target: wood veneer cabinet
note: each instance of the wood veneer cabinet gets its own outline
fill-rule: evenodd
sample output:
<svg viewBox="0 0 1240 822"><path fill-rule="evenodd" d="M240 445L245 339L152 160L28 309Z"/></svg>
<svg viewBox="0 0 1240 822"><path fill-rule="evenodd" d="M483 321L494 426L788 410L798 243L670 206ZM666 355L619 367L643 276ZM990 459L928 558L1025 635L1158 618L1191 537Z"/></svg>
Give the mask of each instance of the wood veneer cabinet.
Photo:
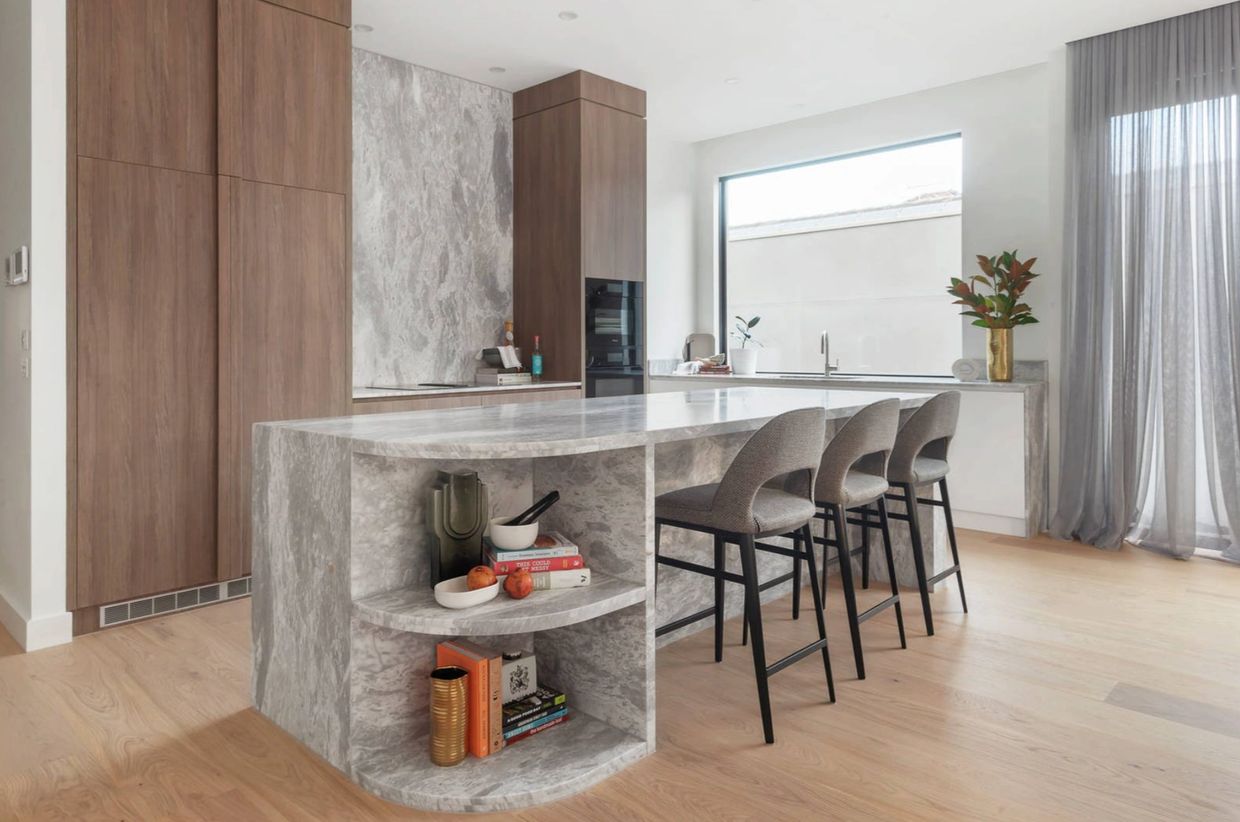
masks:
<svg viewBox="0 0 1240 822"><path fill-rule="evenodd" d="M349 231L351 92L348 0L69 0L69 392L69 602L77 631L97 628L99 605L249 574L249 454L251 425L260 420L347 414L350 407Z"/></svg>
<svg viewBox="0 0 1240 822"><path fill-rule="evenodd" d="M591 277L624 280L645 279L646 144L645 92L580 70L514 94L514 318L520 347L531 351L535 334L539 334L546 361L547 380L582 380L584 373L584 278Z"/></svg>
<svg viewBox="0 0 1240 822"><path fill-rule="evenodd" d="M77 275L77 415L76 606L98 605L136 595L209 582L216 577L216 275L215 176L83 158L78 164Z"/></svg>

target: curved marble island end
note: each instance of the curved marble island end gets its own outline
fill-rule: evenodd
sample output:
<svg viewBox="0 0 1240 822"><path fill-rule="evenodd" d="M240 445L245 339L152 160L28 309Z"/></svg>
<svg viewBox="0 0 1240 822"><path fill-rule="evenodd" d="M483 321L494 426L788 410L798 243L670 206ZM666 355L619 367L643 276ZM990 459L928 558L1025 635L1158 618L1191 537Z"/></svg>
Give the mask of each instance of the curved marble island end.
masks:
<svg viewBox="0 0 1240 822"><path fill-rule="evenodd" d="M874 392L749 387L262 424L254 427L253 506L253 698L257 709L375 795L412 807L444 811L494 811L524 807L577 793L654 750L655 626L703 608L713 597L709 579L668 572L654 598L653 498L667 489L717 479L749 433L782 411L811 406L827 408L829 434L860 408L881 397ZM503 597L464 612L441 609L431 598L425 505L437 471L477 470L490 489L493 513L515 512L546 491L559 489L562 500L543 518L542 528L562 531L578 542L594 577L588 588L540 592L520 602ZM489 757L442 769L431 765L427 751L427 683L438 640L465 635L499 651L521 649L537 655L539 678L567 692L572 721ZM704 562L712 550L703 536L673 531L665 535L664 551ZM759 571L763 577L786 572L777 556L762 556ZM923 403L927 394L893 393L907 410ZM729 591L727 615L741 613L741 591ZM766 591L767 600L788 594L787 584ZM942 540L929 533L938 566ZM922 508L925 523L933 523L937 509ZM667 643L708 622L659 639ZM903 580L905 563L898 555L896 573Z"/></svg>

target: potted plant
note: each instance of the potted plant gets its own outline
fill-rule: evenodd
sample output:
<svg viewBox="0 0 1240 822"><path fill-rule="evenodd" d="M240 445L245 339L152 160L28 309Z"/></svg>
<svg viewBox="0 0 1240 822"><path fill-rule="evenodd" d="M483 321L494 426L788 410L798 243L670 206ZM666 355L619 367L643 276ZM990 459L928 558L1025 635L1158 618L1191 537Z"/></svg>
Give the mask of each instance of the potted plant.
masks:
<svg viewBox="0 0 1240 822"><path fill-rule="evenodd" d="M752 330L760 321L760 316L756 316L746 319L738 315L735 329L732 333L732 337L740 342L740 348L730 348L728 354L728 360L734 374L745 375L752 375L756 373L757 347L748 347L751 342L756 346L762 345L753 337Z"/></svg>
<svg viewBox="0 0 1240 822"><path fill-rule="evenodd" d="M995 257L977 256L978 265L983 273L974 275L966 280L953 277L947 293L957 298L953 303L966 307L960 314L974 318L972 325L987 329L987 367L989 380L997 382L1011 382L1013 366L1012 330L1015 326L1036 323L1031 307L1022 301L1022 296L1037 274L1032 271L1036 258L1019 261L1017 251L1004 252ZM978 286L991 293L978 292Z"/></svg>

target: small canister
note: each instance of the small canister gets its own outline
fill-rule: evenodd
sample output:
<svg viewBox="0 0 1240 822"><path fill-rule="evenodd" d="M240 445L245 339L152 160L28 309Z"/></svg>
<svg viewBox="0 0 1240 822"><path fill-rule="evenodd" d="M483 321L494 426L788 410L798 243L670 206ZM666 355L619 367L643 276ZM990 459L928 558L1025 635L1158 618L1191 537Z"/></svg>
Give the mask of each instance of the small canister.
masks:
<svg viewBox="0 0 1240 822"><path fill-rule="evenodd" d="M466 757L466 737L468 717L468 673L464 668L452 666L434 668L430 676L430 759L436 766L452 766L460 763Z"/></svg>

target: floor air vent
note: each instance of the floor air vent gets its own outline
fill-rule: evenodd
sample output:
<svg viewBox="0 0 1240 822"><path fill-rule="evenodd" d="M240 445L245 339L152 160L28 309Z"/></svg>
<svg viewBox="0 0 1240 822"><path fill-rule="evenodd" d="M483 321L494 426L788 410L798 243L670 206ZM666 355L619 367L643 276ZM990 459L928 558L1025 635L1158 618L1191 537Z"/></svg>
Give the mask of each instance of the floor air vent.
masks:
<svg viewBox="0 0 1240 822"><path fill-rule="evenodd" d="M192 608L219 601L248 595L251 591L250 576L215 584L211 584L100 607L99 627L107 627L148 617Z"/></svg>

